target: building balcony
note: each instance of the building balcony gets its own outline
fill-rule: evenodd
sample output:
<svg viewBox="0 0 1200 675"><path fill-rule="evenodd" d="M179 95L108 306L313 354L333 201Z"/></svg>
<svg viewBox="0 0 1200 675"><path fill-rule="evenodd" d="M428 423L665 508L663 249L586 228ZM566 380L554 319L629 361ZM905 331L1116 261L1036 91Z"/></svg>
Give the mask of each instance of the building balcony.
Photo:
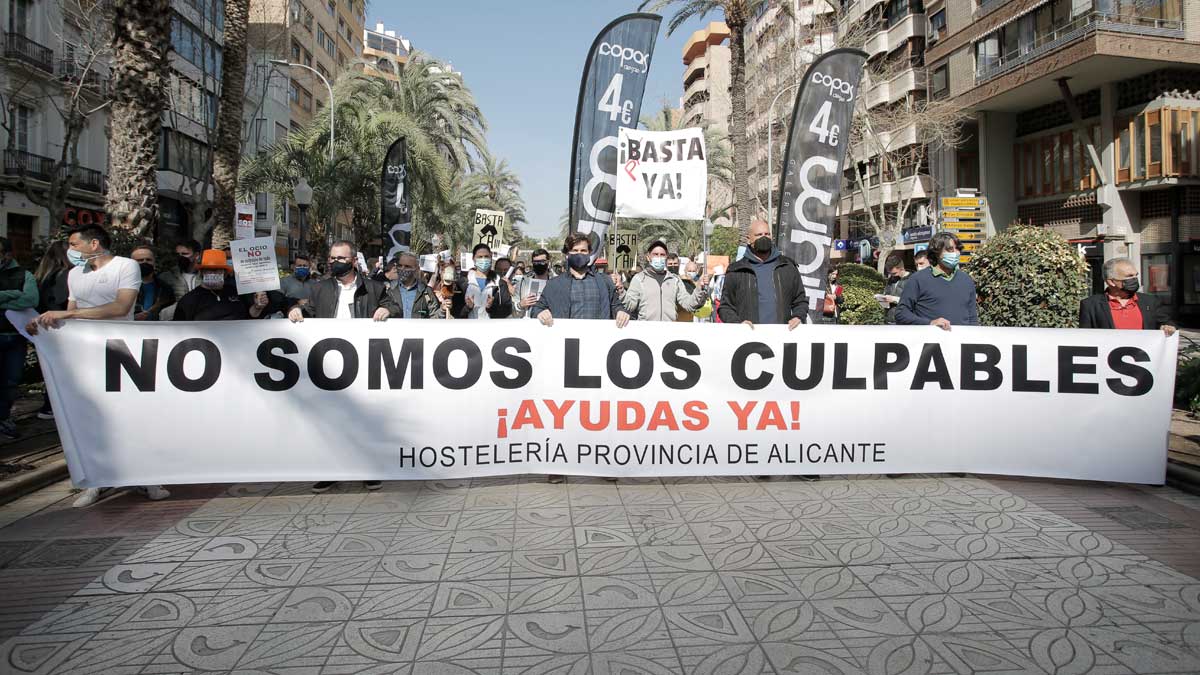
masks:
<svg viewBox="0 0 1200 675"><path fill-rule="evenodd" d="M4 175L22 177L48 183L54 178L56 162L54 159L15 149L5 149L4 154ZM101 194L106 190L105 177L98 171L77 166L60 166L57 172L61 180L69 170L73 176L73 188Z"/></svg>
<svg viewBox="0 0 1200 675"><path fill-rule="evenodd" d="M852 149L852 157L870 157L876 154L872 149L882 145L889 152L918 143L918 135L915 123L911 124L900 129L881 132L877 135L877 139L872 139L870 144L861 144Z"/></svg>
<svg viewBox="0 0 1200 675"><path fill-rule="evenodd" d="M54 57L53 50L38 43L21 34L5 32L4 53L5 58L20 62L38 70L48 73L54 73Z"/></svg>
<svg viewBox="0 0 1200 675"><path fill-rule="evenodd" d="M892 103L899 100L912 91L925 89L927 78L925 68L912 68L901 73L890 80L876 85L866 91L866 103L869 108L888 103Z"/></svg>
<svg viewBox="0 0 1200 675"><path fill-rule="evenodd" d="M1011 53L986 60L977 59L975 73L966 75L961 81L951 72L950 86L956 104L969 111L1019 112L1062 100L1057 80L1067 77L1073 92L1082 93L1110 83L1130 79L1159 70L1200 64L1200 43L1185 39L1183 22L1148 18L1115 16L1111 14L1092 13L1038 38L1022 52Z"/></svg>
<svg viewBox="0 0 1200 675"><path fill-rule="evenodd" d="M107 76L94 68L86 68L72 60L64 59L59 61L58 68L58 76L61 81L71 86L80 85L81 91L103 98L108 97L110 81Z"/></svg>
<svg viewBox="0 0 1200 675"><path fill-rule="evenodd" d="M708 81L704 78L700 78L686 88L683 97L685 101L691 100L697 93L703 92L708 93Z"/></svg>
<svg viewBox="0 0 1200 675"><path fill-rule="evenodd" d="M924 37L926 33L926 15L922 13L913 13L905 16L889 27L884 22L880 22L880 30L873 35L865 42L863 49L870 56L891 52L901 47L905 41L914 37Z"/></svg>
<svg viewBox="0 0 1200 675"><path fill-rule="evenodd" d="M847 5L843 16L839 22L845 27L852 25L877 6L885 4L885 0L857 0ZM843 30L840 32L844 33L847 31Z"/></svg>
<svg viewBox="0 0 1200 675"><path fill-rule="evenodd" d="M1032 42L1015 51L991 59L980 58L977 62L975 84L979 85L1038 59L1052 51L1083 38L1097 31L1106 31L1139 35L1183 39L1185 35L1183 21L1133 16L1117 15L1109 13L1093 12L1082 16L1056 29L1035 37Z"/></svg>
<svg viewBox="0 0 1200 675"><path fill-rule="evenodd" d="M928 198L933 194L934 188L933 178L923 173L899 178L889 182L872 184L868 189L868 203L864 204L862 193L853 184L842 186L841 213L848 214L863 211L867 206L876 207L882 204L897 204L911 197L913 201Z"/></svg>
<svg viewBox="0 0 1200 675"><path fill-rule="evenodd" d="M707 56L700 56L692 60L690 65L686 68L683 80L685 86L690 85L696 77L703 77L708 64L708 60Z"/></svg>

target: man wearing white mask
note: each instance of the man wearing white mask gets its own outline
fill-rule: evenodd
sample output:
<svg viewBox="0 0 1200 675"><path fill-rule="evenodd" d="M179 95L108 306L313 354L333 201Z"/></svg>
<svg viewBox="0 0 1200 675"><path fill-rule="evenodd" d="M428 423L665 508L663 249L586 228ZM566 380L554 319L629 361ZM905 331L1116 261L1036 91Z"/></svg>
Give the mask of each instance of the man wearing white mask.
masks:
<svg viewBox="0 0 1200 675"><path fill-rule="evenodd" d="M97 225L90 225L70 231L67 254L73 266L68 275L68 304L66 310L45 312L28 324L27 329L30 334L36 334L41 328L56 328L65 320L84 319L133 321L134 307L141 284L142 276L139 264L129 258L115 256L110 252L111 238L103 228ZM83 491L72 505L78 508L87 507L98 501L104 488L88 488ZM171 493L159 486L144 486L143 490L152 501L168 498Z"/></svg>

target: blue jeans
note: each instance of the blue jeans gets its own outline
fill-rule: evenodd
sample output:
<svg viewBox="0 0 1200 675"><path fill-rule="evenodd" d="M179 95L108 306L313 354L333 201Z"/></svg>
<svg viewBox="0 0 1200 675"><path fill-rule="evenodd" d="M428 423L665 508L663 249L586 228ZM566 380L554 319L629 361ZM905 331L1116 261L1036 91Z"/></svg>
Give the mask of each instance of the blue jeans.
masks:
<svg viewBox="0 0 1200 675"><path fill-rule="evenodd" d="M18 396L18 387L22 379L28 342L21 335L13 334L9 335L0 335L0 421L9 419L12 406Z"/></svg>

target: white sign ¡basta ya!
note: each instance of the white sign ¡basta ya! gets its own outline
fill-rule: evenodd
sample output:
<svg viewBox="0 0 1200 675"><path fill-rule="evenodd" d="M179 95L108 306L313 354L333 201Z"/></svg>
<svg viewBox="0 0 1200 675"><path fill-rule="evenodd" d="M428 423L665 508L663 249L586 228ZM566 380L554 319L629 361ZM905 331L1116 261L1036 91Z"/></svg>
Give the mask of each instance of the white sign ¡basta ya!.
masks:
<svg viewBox="0 0 1200 675"><path fill-rule="evenodd" d="M270 236L233 241L230 245L233 257L234 274L238 293L243 294L261 291L279 290L280 284L274 241Z"/></svg>
<svg viewBox="0 0 1200 675"><path fill-rule="evenodd" d="M617 217L631 218L704 219L707 199L707 165L703 129L695 128L659 132L620 128L619 135L616 191Z"/></svg>
<svg viewBox="0 0 1200 675"><path fill-rule="evenodd" d="M33 336L73 481L83 487L218 482L463 478L528 473L629 477L700 475L853 474L966 472L1160 484L1164 480L1178 337L1166 338L1162 332L961 327L809 326L790 331L785 326L632 322L622 330L609 321L556 320L551 328L534 321L505 321L468 334L453 321L339 320L311 319L299 324L277 321L155 323L71 320ZM219 420L230 432L217 444L195 435L162 444L177 419ZM941 419L954 421L935 437L930 435ZM330 429L338 429L339 443L328 443ZM100 367L74 368L81 358ZM28 321L11 311L14 326Z"/></svg>

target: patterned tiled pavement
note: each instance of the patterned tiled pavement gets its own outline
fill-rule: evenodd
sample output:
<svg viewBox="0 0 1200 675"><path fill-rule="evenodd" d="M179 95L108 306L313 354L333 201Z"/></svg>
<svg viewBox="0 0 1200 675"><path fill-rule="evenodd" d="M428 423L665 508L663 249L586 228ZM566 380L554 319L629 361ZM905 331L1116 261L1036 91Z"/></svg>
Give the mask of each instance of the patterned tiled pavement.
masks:
<svg viewBox="0 0 1200 675"><path fill-rule="evenodd" d="M173 499L154 504L134 495L115 497L87 510L72 510L63 486L50 507L0 507L0 547L0 673L406 673L653 674L678 673L1067 674L1200 673L1200 499L1169 489L1032 480L932 477L752 481L740 478L600 481L574 478L559 486L527 477L389 484L374 494L353 483L316 497L302 484L175 487Z"/></svg>

